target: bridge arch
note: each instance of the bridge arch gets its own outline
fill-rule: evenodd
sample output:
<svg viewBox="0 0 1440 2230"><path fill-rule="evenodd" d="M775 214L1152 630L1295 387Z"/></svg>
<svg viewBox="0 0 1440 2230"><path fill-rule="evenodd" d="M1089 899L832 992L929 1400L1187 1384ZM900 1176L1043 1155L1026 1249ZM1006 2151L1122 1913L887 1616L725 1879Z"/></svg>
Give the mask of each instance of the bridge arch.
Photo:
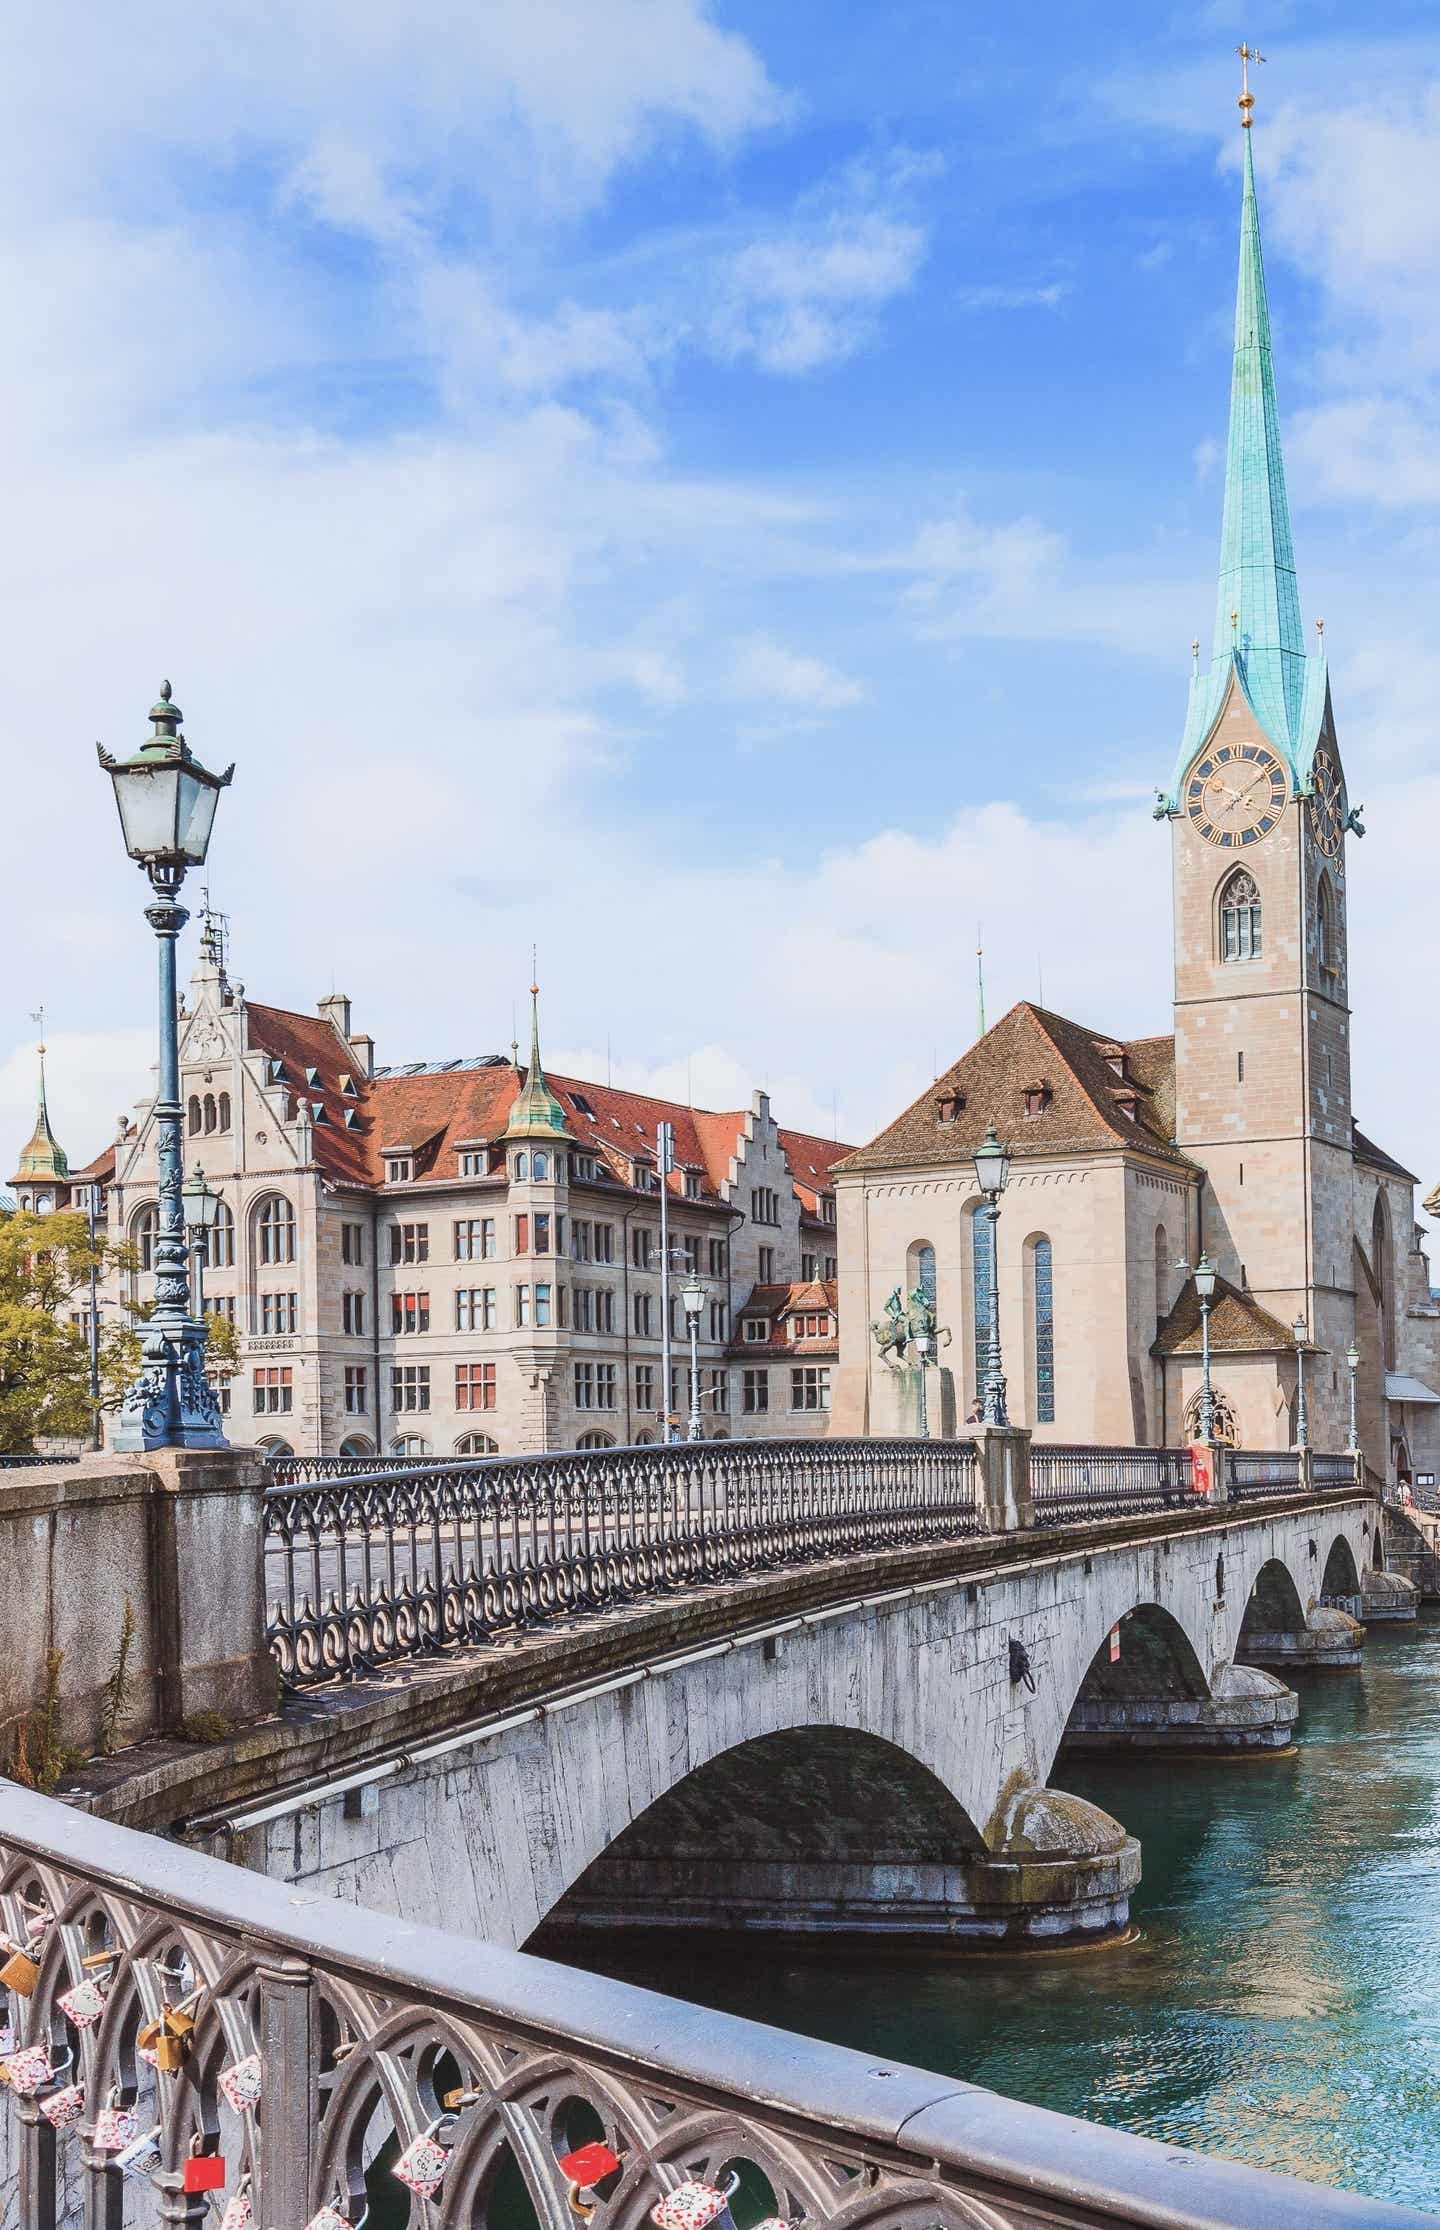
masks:
<svg viewBox="0 0 1440 2230"><path fill-rule="evenodd" d="M1257 1633L1299 1633L1305 1629L1306 1607L1294 1576L1285 1562L1275 1556L1262 1563L1249 1591L1240 1625L1238 1643L1241 1648Z"/></svg>
<svg viewBox="0 0 1440 2230"><path fill-rule="evenodd" d="M1107 1634L1092 1659L1072 1707L1072 1715L1085 1702L1129 1700L1138 1696L1175 1695L1198 1701L1210 1698L1210 1681L1191 1640L1177 1618L1157 1603L1146 1603L1125 1614ZM1112 1635L1117 1646L1112 1652Z"/></svg>
<svg viewBox="0 0 1440 2230"><path fill-rule="evenodd" d="M1330 1543L1321 1574L1320 1591L1322 1599L1327 1601L1337 1598L1351 1599L1358 1596L1362 1584L1355 1552L1343 1533L1338 1533Z"/></svg>

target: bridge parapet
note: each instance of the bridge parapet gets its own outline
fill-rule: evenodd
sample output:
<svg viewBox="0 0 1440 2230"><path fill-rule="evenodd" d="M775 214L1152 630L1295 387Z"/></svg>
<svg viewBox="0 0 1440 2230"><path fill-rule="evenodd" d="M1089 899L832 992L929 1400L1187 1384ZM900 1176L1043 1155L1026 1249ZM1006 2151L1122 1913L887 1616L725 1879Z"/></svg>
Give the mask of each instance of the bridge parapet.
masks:
<svg viewBox="0 0 1440 2230"><path fill-rule="evenodd" d="M721 2188L742 2168L749 2220L762 2209L815 2230L1034 2230L1033 2226L1216 2230L1263 2222L1273 2230L1416 2230L1431 2217L1301 2183L1006 2100L973 2085L680 2003L630 1986L274 1883L226 1863L86 1816L9 1784L0 1784L0 1907L10 1937L29 1946L34 1981L11 2005L20 2044L48 2056L57 2073L23 2096L12 2084L0 2109L0 2202L28 2230L76 2230L84 2223L202 2225L213 2189L233 2195L249 2181L254 2222L290 2230L331 2206L349 2223L405 2198L394 2161L433 2134L440 2173L412 2210L436 2230L468 2230L487 2219L503 2179L522 2185L542 2225L573 2220L565 2158L580 2143L605 2147L588 2169L607 2230L640 2230L661 2198L696 2176ZM95 2113L106 2102L132 2118L140 2140L123 2183L115 2152L96 2143ZM104 1997L100 2018L77 2027L61 2002L80 1985ZM79 2120L55 2128L45 2106L71 2083L85 2089ZM258 2070L259 2108L237 2109L231 2071L249 2061ZM173 2041L153 2068L140 2047L157 2023Z"/></svg>

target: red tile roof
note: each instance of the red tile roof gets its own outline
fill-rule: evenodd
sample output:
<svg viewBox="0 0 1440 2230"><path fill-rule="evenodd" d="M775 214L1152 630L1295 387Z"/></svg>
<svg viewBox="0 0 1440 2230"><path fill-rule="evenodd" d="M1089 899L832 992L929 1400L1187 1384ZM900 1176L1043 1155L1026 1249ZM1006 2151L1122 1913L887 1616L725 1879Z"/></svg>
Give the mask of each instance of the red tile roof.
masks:
<svg viewBox="0 0 1440 2230"><path fill-rule="evenodd" d="M1269 1353L1293 1351L1295 1343L1292 1329L1259 1304L1249 1292L1218 1276L1210 1310L1209 1342L1212 1353ZM1188 1279L1156 1335L1151 1352L1157 1355L1199 1356L1203 1351L1202 1318L1198 1294L1193 1277ZM1306 1352L1317 1352L1308 1342Z"/></svg>
<svg viewBox="0 0 1440 2230"><path fill-rule="evenodd" d="M735 1313L733 1334L727 1352L732 1359L789 1357L798 1360L825 1360L838 1356L838 1284L834 1281L814 1280L785 1283L756 1284ZM787 1326L793 1317L827 1313L833 1330L827 1335L794 1339L788 1336ZM745 1340L743 1324L746 1318L769 1320L770 1334L765 1341Z"/></svg>

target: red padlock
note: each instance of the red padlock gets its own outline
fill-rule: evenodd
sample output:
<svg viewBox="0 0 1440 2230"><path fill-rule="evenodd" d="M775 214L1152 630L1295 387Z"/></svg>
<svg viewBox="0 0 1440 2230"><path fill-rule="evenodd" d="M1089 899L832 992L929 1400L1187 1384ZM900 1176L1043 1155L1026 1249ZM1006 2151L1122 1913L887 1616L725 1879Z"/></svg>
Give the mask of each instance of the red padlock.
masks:
<svg viewBox="0 0 1440 2230"><path fill-rule="evenodd" d="M557 2164L562 2175L570 2182L582 2189L591 2188L616 2171L621 2164L616 2154L604 2142L594 2141L583 2145L560 2158Z"/></svg>
<svg viewBox="0 0 1440 2230"><path fill-rule="evenodd" d="M216 2155L197 2155L186 2159L182 2165L182 2192L191 2194L223 2189L226 2181L226 2165L223 2157Z"/></svg>

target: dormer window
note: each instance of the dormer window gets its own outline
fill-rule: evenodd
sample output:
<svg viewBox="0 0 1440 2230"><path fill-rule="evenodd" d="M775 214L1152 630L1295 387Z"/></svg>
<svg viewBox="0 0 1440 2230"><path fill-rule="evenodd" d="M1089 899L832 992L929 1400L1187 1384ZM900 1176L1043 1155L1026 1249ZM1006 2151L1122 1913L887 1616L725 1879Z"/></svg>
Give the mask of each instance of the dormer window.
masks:
<svg viewBox="0 0 1440 2230"><path fill-rule="evenodd" d="M584 1093L576 1091L572 1091L569 1096L572 1104L576 1111L593 1119L594 1115L594 1109L592 1104Z"/></svg>
<svg viewBox="0 0 1440 2230"><path fill-rule="evenodd" d="M271 1055L265 1061L265 1080L267 1085L274 1085L286 1080L286 1071L284 1061Z"/></svg>
<svg viewBox="0 0 1440 2230"><path fill-rule="evenodd" d="M744 1318L743 1337L746 1344L759 1344L768 1340L770 1335L770 1323L768 1319L753 1317Z"/></svg>
<svg viewBox="0 0 1440 2230"><path fill-rule="evenodd" d="M482 1150L467 1150L460 1153L459 1160L459 1170L462 1177L483 1177L487 1171L487 1154Z"/></svg>
<svg viewBox="0 0 1440 2230"><path fill-rule="evenodd" d="M1132 1121L1136 1120L1137 1096L1133 1091L1114 1093L1115 1103L1119 1111Z"/></svg>
<svg viewBox="0 0 1440 2230"><path fill-rule="evenodd" d="M358 1109L352 1106L347 1106L344 1110L343 1117L344 1125L347 1130L357 1130L361 1125L361 1117Z"/></svg>
<svg viewBox="0 0 1440 2230"><path fill-rule="evenodd" d="M597 1172L595 1157L587 1154L576 1154L572 1159L574 1174L580 1181L594 1181Z"/></svg>
<svg viewBox="0 0 1440 2230"><path fill-rule="evenodd" d="M692 1170L686 1170L683 1175L684 1196L688 1199L697 1199L701 1197L701 1178L700 1173Z"/></svg>
<svg viewBox="0 0 1440 2230"><path fill-rule="evenodd" d="M958 1092L952 1092L941 1095L937 1102L937 1121L942 1127L954 1124L967 1105L966 1094Z"/></svg>
<svg viewBox="0 0 1440 2230"><path fill-rule="evenodd" d="M413 1172L413 1157L408 1154L394 1154L386 1156L386 1182L393 1184L406 1183L412 1180Z"/></svg>
<svg viewBox="0 0 1440 2230"><path fill-rule="evenodd" d="M834 1224L836 1220L836 1201L833 1193L826 1193L820 1196L820 1214L823 1221L830 1224Z"/></svg>
<svg viewBox="0 0 1440 2230"><path fill-rule="evenodd" d="M304 1072L307 1086L314 1090L320 1090L322 1086L321 1072L316 1066L307 1066Z"/></svg>
<svg viewBox="0 0 1440 2230"><path fill-rule="evenodd" d="M658 1181L655 1169L650 1164L637 1162L632 1164L633 1183L637 1189L646 1192L654 1192L658 1190Z"/></svg>
<svg viewBox="0 0 1440 2230"><path fill-rule="evenodd" d="M1053 1101L1053 1091L1048 1081L1040 1079L1026 1087L1023 1094L1024 1115L1028 1118L1037 1117L1046 1111Z"/></svg>
<svg viewBox="0 0 1440 2230"><path fill-rule="evenodd" d="M348 1072L341 1072L338 1077L338 1088L341 1094L350 1097L358 1097L358 1087L354 1078Z"/></svg>

